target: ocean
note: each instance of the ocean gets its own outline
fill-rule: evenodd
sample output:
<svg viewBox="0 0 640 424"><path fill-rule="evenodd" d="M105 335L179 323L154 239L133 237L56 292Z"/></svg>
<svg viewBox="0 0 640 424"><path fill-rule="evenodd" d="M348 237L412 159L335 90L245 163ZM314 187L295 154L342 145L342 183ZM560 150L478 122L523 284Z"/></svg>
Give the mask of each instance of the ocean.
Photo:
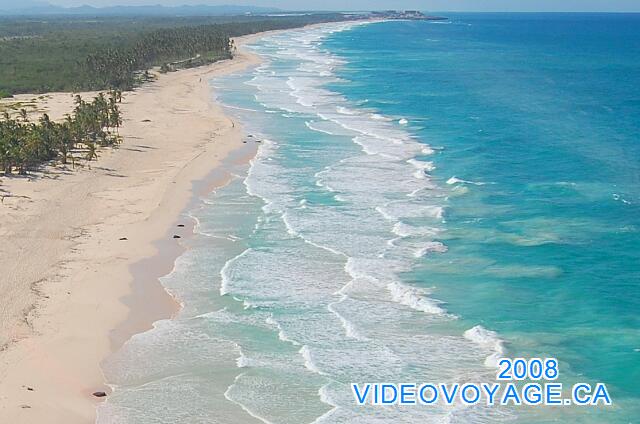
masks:
<svg viewBox="0 0 640 424"><path fill-rule="evenodd" d="M212 81L216 96L247 131L247 143L260 143L257 156L249 165L230 165L232 178L184 214L196 221L195 235L162 283L185 304L178 318L157 322L152 330L135 336L103 365L114 392L99 408L98 423L558 423L633 423L640 417L640 71L640 14L450 14L447 22L402 21L330 24L269 35L249 46L265 60L257 68ZM577 382L605 382L614 403L610 407L412 406L356 406L350 383L495 382L497 360L502 357L557 357L561 381L567 388Z"/></svg>

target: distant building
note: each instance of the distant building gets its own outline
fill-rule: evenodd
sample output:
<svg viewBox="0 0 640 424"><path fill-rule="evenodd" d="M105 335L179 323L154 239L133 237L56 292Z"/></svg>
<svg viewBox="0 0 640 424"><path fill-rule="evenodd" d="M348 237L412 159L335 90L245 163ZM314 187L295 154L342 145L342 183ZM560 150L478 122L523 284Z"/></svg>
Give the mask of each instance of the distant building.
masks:
<svg viewBox="0 0 640 424"><path fill-rule="evenodd" d="M446 20L447 18L431 16L426 15L420 11L414 10L396 11L398 10L387 10L385 11L377 11L371 12L370 16L375 18L392 19L425 20Z"/></svg>

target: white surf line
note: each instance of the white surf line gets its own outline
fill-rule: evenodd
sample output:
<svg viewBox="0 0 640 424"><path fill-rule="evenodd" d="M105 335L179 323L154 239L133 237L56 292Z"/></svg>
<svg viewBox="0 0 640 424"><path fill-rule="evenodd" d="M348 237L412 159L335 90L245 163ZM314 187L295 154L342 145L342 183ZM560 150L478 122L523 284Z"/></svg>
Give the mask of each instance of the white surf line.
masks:
<svg viewBox="0 0 640 424"><path fill-rule="evenodd" d="M401 288L395 287L396 294L401 299L400 304L434 315L442 315L443 310L438 306L439 302L430 298L415 300L414 295L420 290L403 284ZM290 224L287 218L288 207L285 205L280 207L279 215L291 235L298 237L306 243L334 254L342 256L348 260L346 266L351 258L343 252L313 241L306 238ZM351 331L347 325L348 321L338 313L335 308L338 304L343 302L348 297L345 293L350 285L353 284L353 279L343 286L336 294L341 296L340 300L331 303L327 305L327 309L340 319L345 329L345 333L348 338ZM404 143L409 141L404 139L398 139L349 127L339 120L327 119L317 113L315 114L321 118L335 123L348 130L388 142L393 142ZM325 376L330 380L339 383L344 384L328 376L314 364L311 349L308 345L303 345L299 352L305 362L305 367L309 370L317 374ZM333 406L332 410L317 418L314 423L326 416L339 407L332 403L326 393L328 385L323 385L319 391L319 395L323 403ZM392 217L376 207L375 209L385 217L394 221L399 219L395 217ZM316 181L316 185L329 191L333 191L320 181ZM417 168L422 168L423 164L407 162ZM269 206L275 203L259 195ZM438 218L442 218L442 212L433 212ZM429 169L417 169L422 172L421 176L424 178L425 171ZM310 130L317 130L307 125ZM414 191L409 195L418 193ZM420 294L426 296L421 290Z"/></svg>
<svg viewBox="0 0 640 424"><path fill-rule="evenodd" d="M438 306L441 302L427 297L422 290L396 282L392 282L387 287L394 301L416 310L431 314L445 316L449 315L443 309ZM402 134L402 139L397 139L364 129L352 127L341 119L334 119L324 115L314 108L315 115L326 121L332 122L349 131L375 138L384 142L405 143L411 140L410 134ZM415 157L404 161L416 168L416 178L426 178L425 172L433 169L432 162L418 161ZM322 175L331 171L332 166L327 166L324 170L316 173L316 186L320 187L331 192L336 192L323 180ZM338 113L349 116L361 116L360 112L353 108L344 100L345 105L336 106ZM285 218L285 223L292 233L298 235L304 240L315 246L323 248L336 254L335 250L306 240L289 225ZM365 154L372 155L378 154L367 150L366 146L358 142L358 136L352 138L353 142L361 146ZM298 91L291 83L291 77L286 84L293 90L290 94L300 100L300 96L295 95ZM350 258L342 252L347 259L345 269L350 276L355 277L349 270L348 266ZM330 311L337 313L334 306L346 299L342 297L341 301L330 304ZM432 152L427 146L421 148L422 153ZM392 218L380 209L376 208L385 218ZM378 121L386 116L376 114L376 118L370 118ZM318 52L317 46L324 37L319 37L314 45ZM304 124L310 129L315 130L308 121ZM442 212L434 213L437 218L442 218ZM351 331L348 326L344 326L348 335ZM330 60L333 55L323 52ZM345 285L340 294L344 296ZM438 211L442 211L443 208L433 208ZM387 118L388 122L392 122L392 118ZM397 217L393 217L393 221L398 221ZM381 152L380 156L388 156ZM308 61L305 57L299 59ZM369 117L373 116L369 113Z"/></svg>
<svg viewBox="0 0 640 424"><path fill-rule="evenodd" d="M336 255L348 258L348 256L342 252L312 241L306 238L290 224L287 218L287 207L276 206L274 201L255 192L251 188L249 182L256 162L269 157L265 145L270 147L271 143L260 146L258 155L251 161L249 169L243 183L248 195L260 198L265 204L262 208L264 214L276 213L285 225L288 233L317 248L322 249ZM337 293L340 299L327 305L327 310L338 318L345 330L345 335L352 338L355 332L351 323L332 306L343 301L349 296L342 293L340 289ZM232 263L249 252L252 248L248 248L235 257L226 262L220 272L222 279L220 293L223 296L230 293L229 282L230 284L229 268ZM301 356L307 369L316 374L327 377L326 373L321 370L313 363L309 346L303 345L298 352ZM278 332L278 338L282 341L290 343L295 346L301 346L301 343L287 336L282 327L272 314L266 320L267 324L274 325ZM224 394L227 399L237 404L250 415L268 424L269 421L258 415L241 403L230 398L230 391L235 383L243 374L239 374ZM239 358L235 365L242 365ZM343 289L352 282L348 281Z"/></svg>
<svg viewBox="0 0 640 424"><path fill-rule="evenodd" d="M343 252L337 250L327 246L309 240L292 227L286 218L286 211L280 215L281 217L290 234L301 239L302 241L311 245L329 252L335 255L343 257L345 259L345 263L344 267L345 271L351 278L343 287L333 294L340 296L340 299L327 305L328 310L339 319L345 331L345 335L349 338L353 338L361 340L366 340L359 335L354 325L335 309L335 305L343 302L350 297L343 292L353 283L353 276L347 271L348 262L351 258Z"/></svg>
<svg viewBox="0 0 640 424"><path fill-rule="evenodd" d="M225 296L230 293L229 287L228 286L231 279L228 275L229 268L233 262L240 258L244 256L252 250L252 248L247 248L242 252L234 257L225 262L224 266L220 269L221 283L220 288L219 293L220 291L220 296Z"/></svg>
<svg viewBox="0 0 640 424"><path fill-rule="evenodd" d="M252 411L245 405L241 402L237 401L231 397L230 392L235 385L239 378L245 375L247 373L240 373L234 380L234 381L227 389L224 393L224 397L229 401L239 406L241 409L254 418L257 419L265 424L276 424L263 417Z"/></svg>
<svg viewBox="0 0 640 424"><path fill-rule="evenodd" d="M282 341L292 344L294 346L301 346L301 343L297 342L296 340L292 339L285 334L284 330L279 322L274 318L273 313L271 313L270 316L265 319L265 322L270 325L273 325L278 331L278 338Z"/></svg>
<svg viewBox="0 0 640 424"><path fill-rule="evenodd" d="M464 338L475 343L483 348L494 351L486 358L484 364L488 368L497 368L499 359L505 354L504 340L501 339L495 331L489 330L480 325L476 325L463 333Z"/></svg>
<svg viewBox="0 0 640 424"><path fill-rule="evenodd" d="M341 407L339 405L331 401L330 397L327 394L327 388L330 383L323 386L319 389L318 394L322 402L333 407L328 411L315 419L311 424L317 424L331 416L336 411Z"/></svg>

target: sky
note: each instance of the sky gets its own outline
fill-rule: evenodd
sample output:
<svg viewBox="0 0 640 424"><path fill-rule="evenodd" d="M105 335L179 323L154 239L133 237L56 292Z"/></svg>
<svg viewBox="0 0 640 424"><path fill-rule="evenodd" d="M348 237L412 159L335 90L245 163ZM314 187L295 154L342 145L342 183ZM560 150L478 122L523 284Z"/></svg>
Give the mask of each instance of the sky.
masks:
<svg viewBox="0 0 640 424"><path fill-rule="evenodd" d="M165 5L204 4L218 5L223 4L262 6L274 7L291 10L355 10L404 9L412 9L432 11L598 11L627 12L631 11L640 12L640 0L347 0L195 0L27 0L23 0L17 3L27 4L33 2L45 2L62 6L77 6L85 4L96 6L127 5L150 5L161 4ZM4 4L16 4L15 0L0 0L0 10Z"/></svg>

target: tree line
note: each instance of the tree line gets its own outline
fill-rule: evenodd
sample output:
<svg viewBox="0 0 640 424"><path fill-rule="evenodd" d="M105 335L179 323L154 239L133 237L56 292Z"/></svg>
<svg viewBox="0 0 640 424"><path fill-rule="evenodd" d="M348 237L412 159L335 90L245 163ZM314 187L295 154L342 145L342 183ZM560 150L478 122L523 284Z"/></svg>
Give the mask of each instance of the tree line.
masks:
<svg viewBox="0 0 640 424"><path fill-rule="evenodd" d="M118 131L122 121L121 111L118 105L122 100L122 93L115 89L107 95L101 93L90 102L85 101L78 94L75 99L75 107L72 114L68 115L60 122L52 121L48 115L44 114L35 122L30 122L26 109L21 109L18 117L12 117L6 110L0 123L0 170L6 175L26 173L44 162L56 159L66 164L71 160L74 166L77 156L73 154L80 152L82 157L89 161L97 158L97 148L101 146L111 146L120 143Z"/></svg>
<svg viewBox="0 0 640 424"><path fill-rule="evenodd" d="M74 112L61 122L53 122L46 113L36 122L30 122L26 110L22 109L18 118L13 118L6 111L0 123L0 171L7 175L16 173L23 174L46 161L58 159L64 164L77 158L73 153L81 151L87 161L97 158L97 146L107 146L119 143L118 129L122 121L121 114L117 104L121 99L122 90L129 90L149 78L148 68L161 65L161 72L181 67L193 67L233 57L234 47L231 38L262 31L293 28L316 22L343 20L345 16L338 14L294 16L268 19L258 18L241 21L165 27L149 29L149 23L140 25L137 20L122 22L108 22L108 27L113 26L113 31L87 29L84 20L81 29L65 31L59 28L65 24L59 22L56 31L47 32L45 23L16 23L22 32L37 27L33 35L23 34L9 42L0 43L0 97L18 92L29 92L97 90L111 90L108 97L101 93L89 103L77 95ZM162 21L154 25L165 25Z"/></svg>
<svg viewBox="0 0 640 424"><path fill-rule="evenodd" d="M89 90L130 89L145 80L145 70L157 66L168 70L202 65L230 57L233 52L229 43L230 38L262 31L297 27L312 23L346 19L342 14L310 14L306 15L275 16L185 17L166 18L138 17L87 18L77 17L49 17L45 20L23 18L7 19L0 18L0 98L19 93L42 93L54 91L80 92Z"/></svg>
<svg viewBox="0 0 640 424"><path fill-rule="evenodd" d="M146 79L146 71L153 66L160 66L163 72L173 69L179 63L179 67L194 67L233 57L233 42L230 38L269 30L294 28L314 22L345 19L340 15L319 15L315 17L306 16L289 19L268 19L245 22L236 22L196 25L157 29L143 33L134 38L132 43L116 45L105 48L88 55L84 63L85 72L90 78L90 84L88 88L93 90L112 89L129 90Z"/></svg>
<svg viewBox="0 0 640 424"><path fill-rule="evenodd" d="M231 57L231 46L229 37L221 31L220 25L203 25L201 26L173 28L157 30L144 34L131 46L113 47L90 54L86 59L85 64L88 73L91 77L91 89L114 89L131 90L143 77L143 72L152 66L159 65L179 59L204 58L197 64L201 64Z"/></svg>

